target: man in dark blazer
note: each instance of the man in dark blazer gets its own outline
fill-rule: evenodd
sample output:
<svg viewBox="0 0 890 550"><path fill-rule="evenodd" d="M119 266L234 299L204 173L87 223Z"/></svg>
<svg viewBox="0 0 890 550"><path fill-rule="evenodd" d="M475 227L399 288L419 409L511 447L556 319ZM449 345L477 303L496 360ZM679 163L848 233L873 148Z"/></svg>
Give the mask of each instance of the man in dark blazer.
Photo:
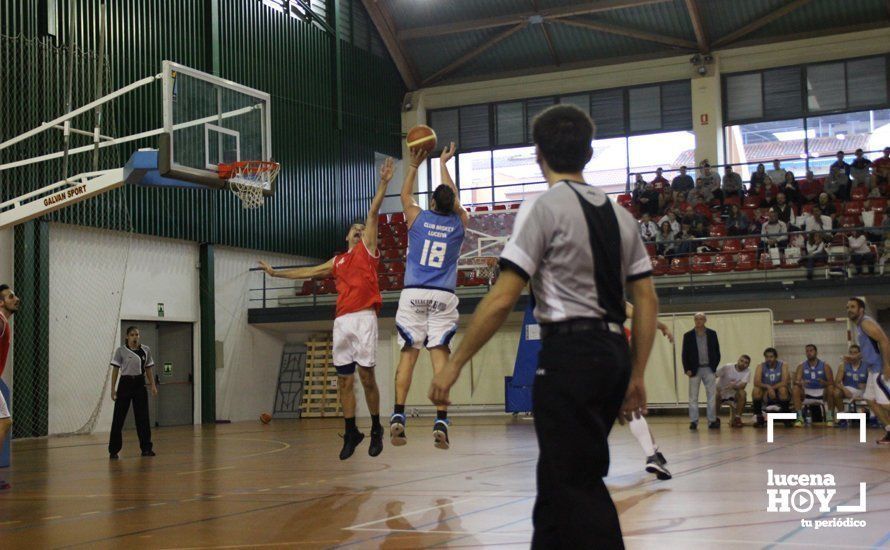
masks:
<svg viewBox="0 0 890 550"><path fill-rule="evenodd" d="M696 430L698 426L699 410L699 392L701 383L704 383L707 397L707 415L709 429L719 429L720 425L716 409L716 370L720 362L720 350L718 337L715 331L706 327L707 318L704 313L700 312L694 315L695 328L684 334L682 352L682 362L685 373L689 378L689 404L690 430Z"/></svg>

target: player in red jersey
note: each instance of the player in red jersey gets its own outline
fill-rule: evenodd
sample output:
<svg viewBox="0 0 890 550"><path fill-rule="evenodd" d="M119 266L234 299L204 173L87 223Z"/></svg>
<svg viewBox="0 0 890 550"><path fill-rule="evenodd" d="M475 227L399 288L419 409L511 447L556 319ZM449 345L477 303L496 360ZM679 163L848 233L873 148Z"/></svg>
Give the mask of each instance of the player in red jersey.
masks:
<svg viewBox="0 0 890 550"><path fill-rule="evenodd" d="M5 369L12 338L12 327L9 320L19 308L20 300L8 285L2 284L0 288L0 377ZM12 425L11 415L2 393L0 393L0 452L2 450L5 440ZM0 490L10 489L10 485L5 480L0 480Z"/></svg>
<svg viewBox="0 0 890 550"><path fill-rule="evenodd" d="M333 361L338 373L339 396L345 420L346 431L340 457L341 461L349 458L365 436L357 430L355 417L356 403L354 392L354 375L357 365L372 422L369 456L378 456L382 451L383 428L379 420L380 397L374 374L378 337L377 315L382 304L378 283L377 269L380 259L377 244L379 210L384 199L387 186L393 175L393 160L389 157L382 166L377 191L372 201L364 223L353 223L346 238L350 250L318 266L279 270L272 269L265 261L259 264L269 276L296 279L306 279L333 275L338 293L333 334Z"/></svg>

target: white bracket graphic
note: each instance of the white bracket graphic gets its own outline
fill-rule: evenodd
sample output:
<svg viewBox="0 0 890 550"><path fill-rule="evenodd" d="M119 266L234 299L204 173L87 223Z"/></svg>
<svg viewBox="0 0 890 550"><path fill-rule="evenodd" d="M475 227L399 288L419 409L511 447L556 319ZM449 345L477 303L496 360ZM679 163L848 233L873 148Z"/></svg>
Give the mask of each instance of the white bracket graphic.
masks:
<svg viewBox="0 0 890 550"><path fill-rule="evenodd" d="M798 414L791 412L786 413L767 413L767 443L773 443L774 439L774 420L796 420Z"/></svg>
<svg viewBox="0 0 890 550"><path fill-rule="evenodd" d="M837 512L849 512L853 513L860 512L866 512L866 482L859 482L859 504L854 506L843 505L839 505L835 508ZM849 413L853 415L858 413Z"/></svg>
<svg viewBox="0 0 890 550"><path fill-rule="evenodd" d="M862 412L858 413L838 412L836 416L840 420L859 420L860 443L867 443L866 434L866 413Z"/></svg>

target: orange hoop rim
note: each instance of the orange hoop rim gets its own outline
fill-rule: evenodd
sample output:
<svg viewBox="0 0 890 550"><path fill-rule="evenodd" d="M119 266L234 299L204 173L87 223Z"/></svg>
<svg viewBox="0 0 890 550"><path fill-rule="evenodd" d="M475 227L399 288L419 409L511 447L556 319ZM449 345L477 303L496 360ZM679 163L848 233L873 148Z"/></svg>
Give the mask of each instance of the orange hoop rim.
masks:
<svg viewBox="0 0 890 550"><path fill-rule="evenodd" d="M273 161L245 160L247 161L237 161L233 163L220 163L218 166L218 175L220 179L227 180L237 173L256 174L267 173L271 174L273 180L280 168L280 164Z"/></svg>

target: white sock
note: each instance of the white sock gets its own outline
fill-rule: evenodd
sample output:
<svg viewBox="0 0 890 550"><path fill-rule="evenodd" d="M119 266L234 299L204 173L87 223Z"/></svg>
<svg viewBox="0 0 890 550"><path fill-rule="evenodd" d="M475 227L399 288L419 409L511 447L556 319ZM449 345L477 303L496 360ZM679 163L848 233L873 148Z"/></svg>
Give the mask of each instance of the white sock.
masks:
<svg viewBox="0 0 890 550"><path fill-rule="evenodd" d="M629 427L633 435L638 441L645 453L647 457L654 455L656 451L656 447L654 443L647 423L644 417L640 416L635 418L629 422Z"/></svg>

